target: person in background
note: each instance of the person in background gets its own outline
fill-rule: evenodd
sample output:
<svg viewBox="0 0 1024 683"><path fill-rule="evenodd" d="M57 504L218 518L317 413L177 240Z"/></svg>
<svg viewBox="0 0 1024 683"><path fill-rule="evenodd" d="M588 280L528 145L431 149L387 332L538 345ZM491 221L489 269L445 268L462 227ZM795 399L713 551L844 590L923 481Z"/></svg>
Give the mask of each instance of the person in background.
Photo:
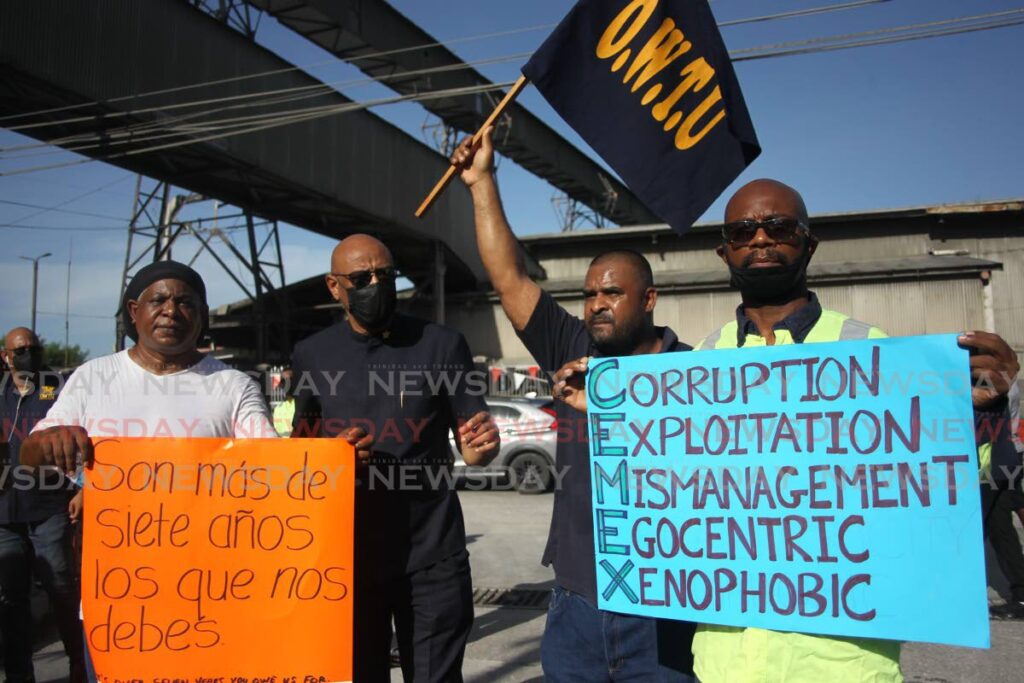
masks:
<svg viewBox="0 0 1024 683"><path fill-rule="evenodd" d="M1019 438L1020 416L1020 390L1015 382L1008 395L1011 431L1017 455L1016 462L1005 465L1002 473L998 467L992 474L1006 474L1005 479L993 476L990 482L982 482L982 501L986 532L999 566L1008 584L1010 595L1005 604L990 607L990 616L999 619L1024 619L1024 554L1014 522L1014 515L1024 524L1024 475L1020 455L1024 448Z"/></svg>
<svg viewBox="0 0 1024 683"><path fill-rule="evenodd" d="M35 473L30 477L13 474L20 467L23 441L54 405L59 391L59 377L43 364L43 347L34 332L24 327L16 327L5 335L2 356L7 369L0 387L0 428L6 452L0 484L0 632L2 636L6 681L17 683L34 680L32 657L34 635L30 599L34 577L40 580L49 597L55 621L70 664L70 678L73 683L84 680L81 630L78 621L79 583L71 546L72 532L67 508L73 494L70 483L56 473Z"/></svg>
<svg viewBox="0 0 1024 683"><path fill-rule="evenodd" d="M274 409L273 414L274 427L280 437L287 437L291 434L295 411L293 371L289 368L282 371L280 375L280 385L284 388L285 394L284 400Z"/></svg>

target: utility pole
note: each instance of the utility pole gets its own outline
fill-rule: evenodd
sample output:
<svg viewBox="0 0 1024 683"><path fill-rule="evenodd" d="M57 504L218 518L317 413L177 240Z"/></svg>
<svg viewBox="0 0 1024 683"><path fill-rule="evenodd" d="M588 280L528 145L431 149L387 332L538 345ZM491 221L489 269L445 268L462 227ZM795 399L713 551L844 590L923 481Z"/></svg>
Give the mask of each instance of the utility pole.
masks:
<svg viewBox="0 0 1024 683"><path fill-rule="evenodd" d="M69 253L66 283L65 321L64 367L67 368L69 364L69 320L70 298L70 285L73 245L73 238L69 238Z"/></svg>
<svg viewBox="0 0 1024 683"><path fill-rule="evenodd" d="M31 306L31 328L33 333L36 333L37 296L38 278L38 261L52 255L49 251L39 256L35 257L18 256L22 259L32 261L33 265L33 280Z"/></svg>

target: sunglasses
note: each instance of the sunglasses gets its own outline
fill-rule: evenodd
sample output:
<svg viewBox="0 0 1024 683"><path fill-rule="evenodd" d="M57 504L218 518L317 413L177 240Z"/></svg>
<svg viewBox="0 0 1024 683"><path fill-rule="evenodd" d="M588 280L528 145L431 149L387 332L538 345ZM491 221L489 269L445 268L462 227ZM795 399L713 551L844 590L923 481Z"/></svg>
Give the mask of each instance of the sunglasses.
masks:
<svg viewBox="0 0 1024 683"><path fill-rule="evenodd" d="M34 345L27 346L23 346L11 349L10 352L15 356L21 357L34 351L42 351L42 346Z"/></svg>
<svg viewBox="0 0 1024 683"><path fill-rule="evenodd" d="M725 224L722 229L722 235L724 240L731 245L740 246L750 243L755 237L762 228L771 240L778 242L795 243L799 241L801 233L807 231L807 226L797 219L786 217L775 217L761 221L743 220Z"/></svg>
<svg viewBox="0 0 1024 683"><path fill-rule="evenodd" d="M332 276L338 277L342 277L350 281L355 289L362 289L370 285L375 275L378 282L393 280L396 275L396 271L394 267L386 267L372 270L362 270L349 273L331 273Z"/></svg>

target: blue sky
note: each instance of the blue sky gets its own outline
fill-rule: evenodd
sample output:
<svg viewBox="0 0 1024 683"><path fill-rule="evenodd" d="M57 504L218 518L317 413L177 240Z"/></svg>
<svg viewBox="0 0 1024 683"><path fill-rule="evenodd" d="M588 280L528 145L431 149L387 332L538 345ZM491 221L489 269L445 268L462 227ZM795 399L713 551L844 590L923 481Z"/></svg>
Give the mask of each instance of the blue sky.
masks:
<svg viewBox="0 0 1024 683"><path fill-rule="evenodd" d="M990 31L892 45L740 63L737 70L764 152L737 183L760 177L776 177L800 189L813 213L1024 197L1024 137L1020 129L1024 100L1019 73L1024 63L1024 25ZM74 230L28 230L0 228L0 325L4 330L29 321L31 265L17 257L54 253L40 263L39 330L48 339L64 338L65 281L70 240L74 239L70 339L90 349L93 356L109 351L114 337L110 316L116 304L135 178L129 172L99 162L57 170L0 178L0 222ZM723 29L727 46L734 49L926 22L1024 7L1024 0L895 0L851 10ZM397 0L392 4L440 40L556 23L571 6L570 0L518 0L512 3L481 0ZM498 175L514 229L521 235L559 229L551 201L554 189L504 159ZM287 279L293 281L324 271L329 241L287 226L282 231ZM532 51L547 36L546 29L454 45L452 49L468 61ZM297 65L323 63L329 56L265 16L257 39ZM832 4L846 0L713 0L712 7L720 21ZM243 294L213 262L203 257L196 264L209 281L212 305L238 300ZM417 104L402 104L373 110L419 139L428 116ZM531 88L519 100L583 149L588 149ZM307 69L321 79L334 81L361 77L351 66L321 65ZM480 68L492 81L514 81L521 63L509 62ZM364 86L344 91L360 101L392 94L381 86ZM4 202L54 206L104 217L48 212ZM0 148L32 141L0 128ZM0 157L0 171L26 165L26 161ZM720 219L724 197L705 216L706 221ZM73 155L60 152L46 161L71 160ZM103 226L111 230L81 230Z"/></svg>

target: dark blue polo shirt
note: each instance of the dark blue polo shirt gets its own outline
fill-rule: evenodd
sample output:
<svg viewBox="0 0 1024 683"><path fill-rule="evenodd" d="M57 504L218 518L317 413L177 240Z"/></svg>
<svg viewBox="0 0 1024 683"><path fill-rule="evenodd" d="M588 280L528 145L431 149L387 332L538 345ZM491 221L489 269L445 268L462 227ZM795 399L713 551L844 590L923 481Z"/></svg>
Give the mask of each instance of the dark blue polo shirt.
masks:
<svg viewBox="0 0 1024 683"><path fill-rule="evenodd" d="M808 304L799 308L782 320L773 325L774 330L785 329L789 331L795 343L803 343L822 315L822 307L817 296L814 292L808 292ZM747 316L744 305L742 303L736 308L737 330L737 348L743 348L747 334L760 336L760 331L752 320Z"/></svg>
<svg viewBox="0 0 1024 683"><path fill-rule="evenodd" d="M334 437L351 426L360 426L376 436L370 469L357 467L355 550L358 564L383 579L424 568L465 549L464 521L458 498L449 486L453 459L449 438L460 422L486 409L487 374L475 369L464 336L450 328L398 314L386 335L360 336L344 320L297 344L293 356L296 407L292 437L313 436Z"/></svg>
<svg viewBox="0 0 1024 683"><path fill-rule="evenodd" d="M565 473L560 486L556 489L549 536L542 562L554 568L557 584L586 598L596 605L596 583L591 480L589 461L589 444L586 416L556 400L555 405L558 422L557 467ZM552 374L571 360L586 356L599 356L583 321L567 312L544 291L526 327L518 336L543 370ZM662 341L661 352L689 351L692 347L681 342L670 328L658 328Z"/></svg>
<svg viewBox="0 0 1024 683"><path fill-rule="evenodd" d="M57 398L59 377L51 371L45 371L40 387L23 396L18 390L10 373L4 373L0 379L0 442L6 443L6 456L0 471L0 524L10 524L42 521L56 514L67 514L67 506L71 493L70 482L55 472L24 471L19 468L21 444L38 422L43 419Z"/></svg>

